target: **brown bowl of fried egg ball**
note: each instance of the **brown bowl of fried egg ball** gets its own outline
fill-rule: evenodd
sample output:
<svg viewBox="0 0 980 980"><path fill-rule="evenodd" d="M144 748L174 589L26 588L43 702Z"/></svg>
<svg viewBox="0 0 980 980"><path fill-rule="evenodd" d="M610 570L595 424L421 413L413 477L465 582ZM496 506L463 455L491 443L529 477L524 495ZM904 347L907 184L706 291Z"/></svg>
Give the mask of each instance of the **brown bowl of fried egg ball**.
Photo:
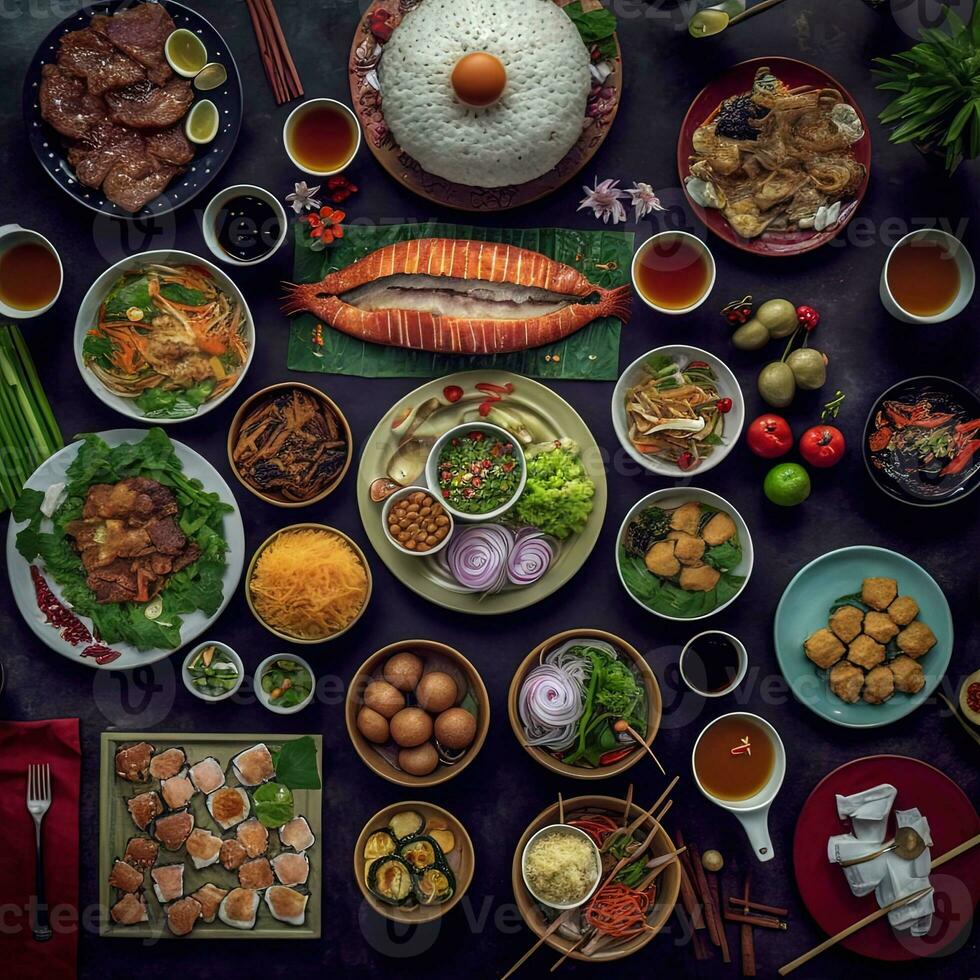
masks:
<svg viewBox="0 0 980 980"><path fill-rule="evenodd" d="M410 640L391 644L371 655L356 673L346 695L346 724L355 749L366 765L388 781L405 786L432 786L446 781L462 771L476 756L485 740L489 726L489 701L486 689L475 667L460 652L444 644L428 640Z"/></svg>

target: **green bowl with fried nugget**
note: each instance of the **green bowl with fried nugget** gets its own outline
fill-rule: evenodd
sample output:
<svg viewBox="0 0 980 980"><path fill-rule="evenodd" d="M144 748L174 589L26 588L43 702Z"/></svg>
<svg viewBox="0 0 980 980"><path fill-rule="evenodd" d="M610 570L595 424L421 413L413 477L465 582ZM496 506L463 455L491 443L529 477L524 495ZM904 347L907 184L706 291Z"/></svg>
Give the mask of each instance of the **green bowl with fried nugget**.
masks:
<svg viewBox="0 0 980 980"><path fill-rule="evenodd" d="M860 545L835 550L812 560L797 573L783 592L774 621L775 647L780 668L796 698L825 720L849 728L879 728L905 717L931 696L949 666L953 643L953 625L949 606L940 587L927 571L909 558L887 549Z"/></svg>

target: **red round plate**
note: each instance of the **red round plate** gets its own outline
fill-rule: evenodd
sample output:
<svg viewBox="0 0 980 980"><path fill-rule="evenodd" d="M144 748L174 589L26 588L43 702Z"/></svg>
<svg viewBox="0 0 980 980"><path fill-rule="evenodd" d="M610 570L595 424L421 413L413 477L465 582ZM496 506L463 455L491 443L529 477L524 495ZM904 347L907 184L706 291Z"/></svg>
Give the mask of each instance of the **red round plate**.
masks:
<svg viewBox="0 0 980 980"><path fill-rule="evenodd" d="M856 100L832 77L817 67L795 59L775 56L754 59L737 64L707 85L693 101L682 123L677 148L678 173L690 206L709 230L728 243L743 251L766 256L791 256L814 250L834 238L853 217L865 195L870 177L871 143L868 122ZM833 228L818 232L814 230L803 231L767 232L755 239L744 239L735 232L719 210L702 208L687 194L685 180L689 173L689 159L693 151L693 134L724 99L751 90L757 68L767 65L775 76L791 88L803 85L834 88L841 92L843 100L854 107L863 124L865 136L852 147L856 159L866 167L867 175L855 198L842 208L841 218Z"/></svg>
<svg viewBox="0 0 980 980"><path fill-rule="evenodd" d="M853 895L840 868L826 860L826 842L830 836L850 831L850 822L838 819L835 794L848 795L888 782L899 791L892 811L917 807L928 820L933 839L932 856L937 857L980 832L980 820L970 800L950 778L928 764L903 756L883 755L854 760L829 773L815 788L802 808L795 830L793 855L796 883L810 915L831 936L878 908L874 893L860 898ZM930 934L920 938L895 932L883 917L839 944L860 955L884 961L909 960L949 953L969 938L974 909L980 898L980 849L975 848L933 872L930 880L935 889L935 912ZM894 831L893 820L888 831L889 838Z"/></svg>

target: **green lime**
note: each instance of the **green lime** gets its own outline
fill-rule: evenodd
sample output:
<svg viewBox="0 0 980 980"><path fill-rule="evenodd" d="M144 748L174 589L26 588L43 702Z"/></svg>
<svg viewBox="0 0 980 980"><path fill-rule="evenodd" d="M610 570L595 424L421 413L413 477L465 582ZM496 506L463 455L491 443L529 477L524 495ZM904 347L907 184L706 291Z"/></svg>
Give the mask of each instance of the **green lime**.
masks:
<svg viewBox="0 0 980 980"><path fill-rule="evenodd" d="M195 103L185 121L185 134L191 142L200 145L206 144L212 141L217 134L220 121L218 110L215 104L209 100L203 100Z"/></svg>
<svg viewBox="0 0 980 980"><path fill-rule="evenodd" d="M811 490L811 482L807 471L798 463L781 463L774 466L765 477L764 492L767 498L776 505L788 507L798 505L807 499Z"/></svg>

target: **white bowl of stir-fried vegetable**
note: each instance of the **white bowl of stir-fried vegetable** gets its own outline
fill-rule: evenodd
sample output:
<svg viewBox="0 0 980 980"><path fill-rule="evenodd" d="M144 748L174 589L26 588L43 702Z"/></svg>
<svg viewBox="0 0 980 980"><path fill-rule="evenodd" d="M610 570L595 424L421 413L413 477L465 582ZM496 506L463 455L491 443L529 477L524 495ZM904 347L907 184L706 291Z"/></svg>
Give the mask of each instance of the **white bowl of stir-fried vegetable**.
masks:
<svg viewBox="0 0 980 980"><path fill-rule="evenodd" d="M76 319L74 343L76 361L85 383L103 403L128 417L164 426L202 415L220 404L238 387L252 361L255 344L255 326L245 298L231 279L214 264L191 253L173 250L143 252L119 261L96 279L84 297Z"/></svg>
<svg viewBox="0 0 980 980"><path fill-rule="evenodd" d="M685 345L669 345L650 351L633 362L619 378L612 398L612 419L619 442L630 457L646 470L669 477L704 473L716 466L725 458L738 439L744 423L744 400L736 378L729 368L714 355L702 349Z"/></svg>

